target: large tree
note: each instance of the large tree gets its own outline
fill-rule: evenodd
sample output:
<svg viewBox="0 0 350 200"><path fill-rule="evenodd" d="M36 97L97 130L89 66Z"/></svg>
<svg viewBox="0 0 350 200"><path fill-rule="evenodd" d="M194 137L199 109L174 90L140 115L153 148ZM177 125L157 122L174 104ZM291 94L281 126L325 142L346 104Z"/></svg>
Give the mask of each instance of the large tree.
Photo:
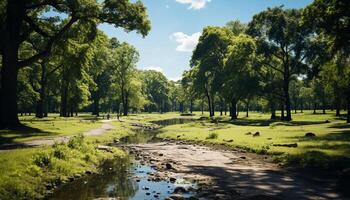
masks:
<svg viewBox="0 0 350 200"><path fill-rule="evenodd" d="M103 1L91 0L82 1L78 0L36 0L32 1L18 0L8 0L0 2L0 51L2 56L0 100L0 128L5 128L18 127L19 123L17 112L17 99L16 95L17 87L17 79L18 71L22 68L49 56L55 43L62 38L67 31L75 24L81 22L91 25L91 33L96 32L96 28L98 24L103 22L113 24L117 27L123 27L126 31L136 30L143 35L146 35L150 29L150 23L147 17L145 8L140 1L132 3L127 0L107 0ZM39 34L46 43L39 52L28 57L20 57L19 52L24 42L31 40L34 34ZM50 16L56 12L57 16Z"/></svg>
<svg viewBox="0 0 350 200"><path fill-rule="evenodd" d="M204 28L202 35L200 36L199 41L193 53L191 60L191 67L199 67L195 76L197 76L196 80L197 86L201 86L208 101L209 109L210 116L214 116L214 99L215 95L220 91L222 87L223 81L222 77L224 73L224 59L226 55L228 47L234 34L228 29L219 27L211 26Z"/></svg>
<svg viewBox="0 0 350 200"><path fill-rule="evenodd" d="M254 16L252 21L249 24L248 33L256 38L260 49L263 49L264 56L268 58L266 64L283 75L283 101L285 105L287 114L285 120L291 120L291 104L289 92L289 84L292 76L300 73L302 68L305 67L303 62L306 57L306 50L308 45L308 41L310 33L309 29L305 27L300 23L301 11L294 9L284 9L281 7L277 7L273 8L269 8ZM281 65L274 65L274 63L270 63L274 58L280 61Z"/></svg>

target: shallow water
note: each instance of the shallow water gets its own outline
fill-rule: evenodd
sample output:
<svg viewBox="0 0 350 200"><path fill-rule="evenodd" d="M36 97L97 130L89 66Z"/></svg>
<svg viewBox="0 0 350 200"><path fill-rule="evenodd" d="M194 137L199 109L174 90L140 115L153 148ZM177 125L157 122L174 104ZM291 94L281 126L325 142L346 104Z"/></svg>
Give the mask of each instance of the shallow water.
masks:
<svg viewBox="0 0 350 200"><path fill-rule="evenodd" d="M175 177L177 178L176 182L172 183L166 180L158 181L151 181L148 174L156 171L147 165L142 165L131 157L121 158L110 161L108 161L101 167L102 173L86 176L77 180L65 184L55 191L48 199L55 200L80 200L103 199L141 200L163 199L171 195L175 188L180 186L186 188L196 188L196 185L193 184L184 180L180 177ZM157 130L153 130L135 129L135 134L121 138L120 142L126 144L156 142L160 140L155 137L161 131ZM153 123L163 126L177 124L181 124L193 121L192 119L167 119L169 120L154 121ZM194 195L193 193L189 193L181 195L188 197Z"/></svg>

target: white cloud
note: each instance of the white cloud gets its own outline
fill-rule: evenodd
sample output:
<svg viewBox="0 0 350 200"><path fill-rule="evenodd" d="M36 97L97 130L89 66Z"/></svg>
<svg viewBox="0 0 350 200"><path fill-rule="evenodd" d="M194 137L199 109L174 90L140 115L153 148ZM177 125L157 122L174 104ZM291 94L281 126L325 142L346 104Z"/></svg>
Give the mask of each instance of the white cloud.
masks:
<svg viewBox="0 0 350 200"><path fill-rule="evenodd" d="M187 8L190 9L195 9L197 10L205 7L206 3L210 2L212 0L176 0L176 2L183 4L189 4L191 5Z"/></svg>
<svg viewBox="0 0 350 200"><path fill-rule="evenodd" d="M197 45L201 32L193 33L192 35L188 35L182 32L176 32L172 34L172 37L174 37L176 42L178 43L178 46L176 48L177 51L184 52L192 52L196 45Z"/></svg>
<svg viewBox="0 0 350 200"><path fill-rule="evenodd" d="M163 69L161 67L155 66L150 66L148 67L144 67L143 70L152 70L157 71L163 73Z"/></svg>

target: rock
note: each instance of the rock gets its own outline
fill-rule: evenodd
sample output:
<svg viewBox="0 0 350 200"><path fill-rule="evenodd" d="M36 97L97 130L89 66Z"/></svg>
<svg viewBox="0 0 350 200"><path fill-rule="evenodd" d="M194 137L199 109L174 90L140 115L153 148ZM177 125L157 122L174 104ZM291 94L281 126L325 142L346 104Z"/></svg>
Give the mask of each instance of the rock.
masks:
<svg viewBox="0 0 350 200"><path fill-rule="evenodd" d="M160 196L156 194L155 193L154 197L157 198Z"/></svg>
<svg viewBox="0 0 350 200"><path fill-rule="evenodd" d="M254 137L260 136L260 134L261 133L257 132L253 134L253 138Z"/></svg>
<svg viewBox="0 0 350 200"><path fill-rule="evenodd" d="M241 156L238 158L245 159L247 158L245 156Z"/></svg>
<svg viewBox="0 0 350 200"><path fill-rule="evenodd" d="M313 134L315 133L309 132L305 134L305 137L315 137L317 135Z"/></svg>
<svg viewBox="0 0 350 200"><path fill-rule="evenodd" d="M298 147L297 143L293 143L289 144L273 144L273 146L286 147L290 147L294 148Z"/></svg>
<svg viewBox="0 0 350 200"><path fill-rule="evenodd" d="M85 174L90 175L92 174L92 171L85 171Z"/></svg>
<svg viewBox="0 0 350 200"><path fill-rule="evenodd" d="M160 152L159 156L163 156L162 152L161 154Z"/></svg>
<svg viewBox="0 0 350 200"><path fill-rule="evenodd" d="M148 195L152 194L150 192L146 192L146 195L150 196Z"/></svg>
<svg viewBox="0 0 350 200"><path fill-rule="evenodd" d="M113 151L113 147L102 145L98 145L97 149L100 150L112 153Z"/></svg>
<svg viewBox="0 0 350 200"><path fill-rule="evenodd" d="M182 135L177 135L177 138L180 138L181 136Z"/></svg>
<svg viewBox="0 0 350 200"><path fill-rule="evenodd" d="M244 134L246 135L251 135L252 133L251 132L247 132L247 133Z"/></svg>
<svg viewBox="0 0 350 200"><path fill-rule="evenodd" d="M169 198L175 200L185 200L185 199L182 195L178 194L174 194L169 197Z"/></svg>
<svg viewBox="0 0 350 200"><path fill-rule="evenodd" d="M325 120L325 123L330 123L330 121L329 120Z"/></svg>
<svg viewBox="0 0 350 200"><path fill-rule="evenodd" d="M148 187L144 187L141 189L145 190L149 190L149 188Z"/></svg>
<svg viewBox="0 0 350 200"><path fill-rule="evenodd" d="M172 177L171 178L170 176L169 181L173 183L174 182L176 181L176 178Z"/></svg>
<svg viewBox="0 0 350 200"><path fill-rule="evenodd" d="M176 194L187 193L188 191L183 187L179 186L175 188L173 193Z"/></svg>
<svg viewBox="0 0 350 200"><path fill-rule="evenodd" d="M173 169L172 165L169 163L164 164L166 165L166 169L171 170L169 169Z"/></svg>

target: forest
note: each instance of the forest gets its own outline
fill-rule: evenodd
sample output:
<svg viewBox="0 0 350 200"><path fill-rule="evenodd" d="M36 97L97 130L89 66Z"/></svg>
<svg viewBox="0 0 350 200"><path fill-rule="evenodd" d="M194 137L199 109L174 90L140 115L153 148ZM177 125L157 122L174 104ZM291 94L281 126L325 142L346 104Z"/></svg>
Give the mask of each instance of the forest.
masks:
<svg viewBox="0 0 350 200"><path fill-rule="evenodd" d="M253 15L248 23L233 18L223 26L210 25L202 28L200 37L191 54L189 65L179 80L172 80L160 71L143 69L138 66L141 52L133 45L116 37L112 37L98 28L102 24L109 24L126 32L135 32L141 40L147 37L153 27L147 8L142 1L117 0L6 0L0 2L0 161L0 173L0 199L33 199L46 197L42 183L51 183L58 176L69 178L93 165L98 166L113 154L124 155L119 148L112 151L103 144L119 143L127 133L136 132L132 127L162 130L158 136L164 140L178 140L200 142L212 141L209 145L222 142L233 148L241 148L253 153L275 156L286 155L278 161L314 167L327 170L336 163L333 171L337 174L346 168L349 177L349 169L350 77L350 0L315 0L304 8L288 8L282 5L265 9ZM4 183L14 174L6 174L8 167L18 165L6 163L13 154L34 166L29 172L58 174L44 180L37 180L33 174L21 189ZM274 140L275 132L265 140L257 142L244 137L264 137L264 126L270 127L281 126L276 132L299 134L288 139L285 135L277 135L277 142L266 143L267 140ZM330 147L325 150L315 146L309 151L304 149L297 151L289 149L313 145L325 139ZM191 126L182 125L185 121L157 125L156 121L170 118L190 120ZM137 146L131 147L131 152L147 152L148 140L144 148ZM50 158L43 157L37 160L41 148L49 152ZM51 157L57 160L63 160L60 168L48 161ZM309 137L317 137L314 141L300 139L309 130ZM332 128L342 131L342 135L330 136ZM27 188L30 182L41 185L40 189ZM78 133L92 139L87 142L79 139ZM69 158L76 159L76 165L68 166ZM19 147L31 149L27 153L21 153ZM52 143L45 141L43 147L41 141L51 137ZM85 197L72 196L67 199L85 199ZM289 191L284 199L292 197L293 191ZM86 134L92 127L99 131ZM52 144L56 138L63 144ZM102 140L96 136L106 132ZM228 200L235 195L225 193ZM61 122L57 131L52 127ZM25 160L27 154L35 160ZM147 199L136 195L133 199ZM166 169L172 169L170 164L166 163ZM205 136L198 133L206 129ZM237 139L234 130L241 134ZM64 171L70 167L76 171ZM162 197L155 193L154 199ZM324 195L323 199L333 199ZM315 197L313 193L305 196ZM68 137L68 141L59 137ZM318 150L323 154L314 154Z"/></svg>

